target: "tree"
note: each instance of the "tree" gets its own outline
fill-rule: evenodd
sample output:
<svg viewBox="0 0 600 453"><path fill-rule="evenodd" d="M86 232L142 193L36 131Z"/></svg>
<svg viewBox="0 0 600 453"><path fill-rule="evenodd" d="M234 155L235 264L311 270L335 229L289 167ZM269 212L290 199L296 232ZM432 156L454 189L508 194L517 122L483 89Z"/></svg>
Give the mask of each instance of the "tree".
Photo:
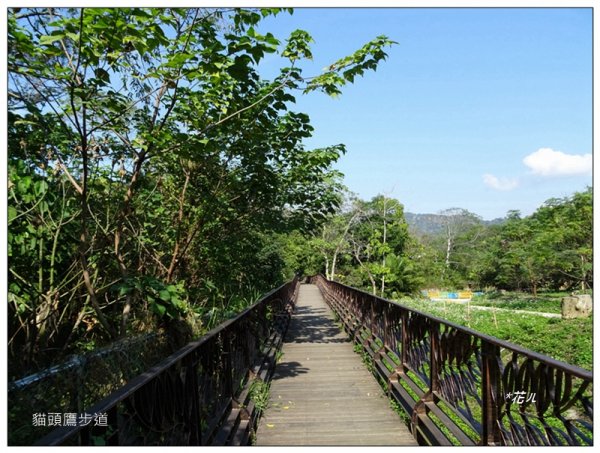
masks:
<svg viewBox="0 0 600 453"><path fill-rule="evenodd" d="M476 215L463 208L450 208L439 212L443 218L444 226L445 252L445 258L444 262L445 266L442 272L441 281L444 282L446 276L452 265L456 263L454 256L459 248L464 247L465 242L472 242L478 237L465 239L465 233L481 223L481 219ZM458 240L463 238L463 241Z"/></svg>
<svg viewBox="0 0 600 453"><path fill-rule="evenodd" d="M361 218L362 212L358 206L358 201L353 195L346 195L345 204L341 206L337 213L330 215L326 222L322 224L320 235L314 238L313 242L316 246L324 260L325 266L325 277L330 280L335 280L336 276L336 268L340 255L350 250L349 234L350 230Z"/></svg>
<svg viewBox="0 0 600 453"><path fill-rule="evenodd" d="M408 228L404 218L403 206L399 201L380 194L369 202L357 201L352 214L346 214L352 221L347 223L344 237L347 237L350 252L354 263L358 265L359 274L359 287L367 282L373 293L385 295L386 291L411 292L415 287L409 282L413 281L413 270L406 258L405 254L408 238Z"/></svg>
<svg viewBox="0 0 600 453"><path fill-rule="evenodd" d="M491 285L506 289L530 289L535 297L540 288L559 290L576 289L584 290L593 286L591 259L592 253L592 191L589 187L586 191L561 199L549 199L530 216L522 218L517 211L510 211L505 222L501 225L489 229L482 237L481 245L472 266L475 277L483 285Z"/></svg>
<svg viewBox="0 0 600 453"><path fill-rule="evenodd" d="M572 289L579 287L582 291L591 288L592 278L592 249L593 233L592 229L593 221L592 213L593 209L593 199L592 188L590 187L584 191L562 199L549 199L532 216L539 224L537 236L537 241L540 250L544 249L548 250L547 257L544 264L549 271L547 278L550 285L554 288L567 288Z"/></svg>
<svg viewBox="0 0 600 453"><path fill-rule="evenodd" d="M393 43L383 35L329 66L325 72L314 77L302 75L302 62L311 58L311 36L298 29L284 43L270 33L257 32L261 19L283 12L279 9L160 9L138 8L9 9L8 30L9 111L9 168L13 193L9 194L10 266L9 296L19 320L10 334L20 346L13 350L16 358L23 344L35 349L37 334L21 335L27 325L42 326L36 317L61 320L49 347L68 349L76 336L108 341L125 335L152 315L159 324L185 315L219 292L246 288L250 279L260 288L276 284L284 265L269 244L271 235L295 230L312 231L340 204L340 175L330 167L345 150L342 144L308 151L302 143L313 132L307 115L290 110L297 93L322 92L337 96L342 86L377 66L386 56L384 48ZM288 62L273 80L261 79L257 66L267 54L278 54ZM34 235L45 237L26 250L19 247L39 219L43 208L44 217ZM58 294L58 300L49 305L41 295ZM53 265L47 270L47 256L53 257ZM65 283L61 287L56 279L59 273Z"/></svg>

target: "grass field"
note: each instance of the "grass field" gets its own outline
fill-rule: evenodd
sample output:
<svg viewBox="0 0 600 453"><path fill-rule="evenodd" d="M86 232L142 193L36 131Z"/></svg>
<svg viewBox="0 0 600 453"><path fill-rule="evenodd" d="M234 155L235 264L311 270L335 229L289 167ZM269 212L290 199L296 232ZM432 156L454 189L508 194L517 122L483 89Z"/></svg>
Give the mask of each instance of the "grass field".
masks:
<svg viewBox="0 0 600 453"><path fill-rule="evenodd" d="M470 307L466 304L458 304L428 301L428 299L414 299L404 298L398 301L402 305L419 310L529 349L567 363L591 370L593 365L593 351L592 347L593 331L593 317L574 319L546 318L541 316L505 311L486 311L473 309L472 305L494 306L505 309L512 308L521 310L560 313L560 298L553 296L530 301L518 297L513 300L508 296L497 301L481 299L472 301ZM558 310L555 306L558 299Z"/></svg>
<svg viewBox="0 0 600 453"><path fill-rule="evenodd" d="M494 293L486 295L474 297L472 301L473 305L532 311L537 311L549 313L561 313L561 298L569 294L563 293L553 293L547 292L545 293L540 293L537 298L532 297L531 294L525 293Z"/></svg>

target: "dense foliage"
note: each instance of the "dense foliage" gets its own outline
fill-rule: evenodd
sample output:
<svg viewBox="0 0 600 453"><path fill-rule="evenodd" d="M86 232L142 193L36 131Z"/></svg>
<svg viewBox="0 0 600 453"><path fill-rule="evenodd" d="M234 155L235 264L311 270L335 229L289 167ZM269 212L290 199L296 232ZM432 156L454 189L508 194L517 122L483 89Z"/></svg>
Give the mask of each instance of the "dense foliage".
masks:
<svg viewBox="0 0 600 453"><path fill-rule="evenodd" d="M487 238L480 242L479 253L473 254L474 262L470 271L475 284L482 286L492 286L504 289L527 289L535 295L539 288L555 290L587 290L593 288L592 259L593 221L593 194L591 186L587 190L562 199L549 199L531 216L521 218L518 212L511 212L502 226L494 228Z"/></svg>
<svg viewBox="0 0 600 453"><path fill-rule="evenodd" d="M512 210L502 222L490 224L484 222L476 215L464 209L454 208L442 211L438 216L443 224L437 233L409 232L400 202L381 195L369 201L351 200L321 228L321 234L306 242L308 247L312 247L322 256L320 270L325 272L326 276L386 297L394 297L424 288L460 289L465 288L528 291L535 297L540 289L559 291L587 291L593 288L592 259L592 218L593 198L592 187L563 199L550 199L530 216L522 218L518 212Z"/></svg>
<svg viewBox="0 0 600 453"><path fill-rule="evenodd" d="M12 374L55 360L61 354L91 349L115 339L163 327L186 339L231 315L296 272L306 275L322 272L328 277L391 298L428 288L488 288L529 291L535 296L539 290L587 290L592 288L592 188L563 199L551 199L528 218L510 211L502 223L490 225L461 207L441 211L442 227L435 233L411 234L401 202L382 194L368 201L342 195L341 175L331 167L345 150L342 144L309 151L302 142L313 133L308 116L292 110L297 94L319 91L332 95L381 62L391 41L382 35L327 67L322 75L303 75L302 63L312 57L310 34L296 29L284 42L261 29L264 17L290 12L277 9L13 9L8 16L8 248L9 356ZM261 61L270 53L285 62L277 75L268 80L261 76Z"/></svg>
<svg viewBox="0 0 600 453"><path fill-rule="evenodd" d="M295 260L294 250L311 250L312 259L306 262L304 267L308 274L322 272L329 279L341 281L352 286L367 288L375 294L390 296L414 292L420 288L422 280L417 274L415 264L419 258L416 254L419 248L415 240L409 235L408 226L404 218L404 207L398 200L379 194L368 202L349 196L338 212L331 216L316 235L302 237L303 246L288 250L288 254Z"/></svg>
<svg viewBox="0 0 600 453"><path fill-rule="evenodd" d="M293 231L312 232L339 203L340 175L330 167L344 151L343 144L309 151L302 143L313 132L307 115L292 111L296 93L319 91L332 95L386 58L384 48L393 43L381 35L354 53L333 63L322 75L303 76L301 63L311 58L311 35L298 29L285 41L257 31L262 18L282 13L279 9L248 10L166 9L121 8L117 9L11 9L8 16L8 146L9 357L13 374L64 354L158 327L201 330L248 304L262 291L270 289L290 275L280 249L281 236ZM277 54L285 63L273 80L261 78L260 63L267 54Z"/></svg>
<svg viewBox="0 0 600 453"><path fill-rule="evenodd" d="M486 225L474 215L466 211L459 213L459 220L448 217L448 222L453 224L454 229L436 237L424 237L423 242L428 244L430 250L431 286L490 288L508 290L529 291L535 296L539 289L571 291L577 290L585 291L593 288L592 262L593 216L593 193L591 187L568 197L548 200L531 215L523 218L517 211L510 211L502 223L493 225Z"/></svg>

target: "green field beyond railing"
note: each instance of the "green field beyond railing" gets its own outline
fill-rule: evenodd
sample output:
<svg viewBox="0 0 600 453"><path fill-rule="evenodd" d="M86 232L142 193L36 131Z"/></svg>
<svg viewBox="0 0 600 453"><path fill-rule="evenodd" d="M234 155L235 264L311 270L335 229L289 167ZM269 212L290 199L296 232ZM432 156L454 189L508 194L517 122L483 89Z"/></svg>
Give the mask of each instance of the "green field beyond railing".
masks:
<svg viewBox="0 0 600 453"><path fill-rule="evenodd" d="M448 321L315 275L308 280L316 285L365 360L396 406L403 411L413 437L419 445L593 445L593 376L591 372ZM299 280L295 279L273 291L236 317L222 324L197 341L191 343L85 411L91 417L101 417L102 423L75 423L71 426L61 426L37 441L36 445L249 445L256 434L257 421L269 400L269 383L298 298ZM304 315L302 324L307 332L316 333L323 318ZM348 409L347 417L352 421L353 398L346 398ZM352 383L352 373L343 377ZM303 390L312 393L312 385ZM344 335L338 341L347 342Z"/></svg>
<svg viewBox="0 0 600 453"><path fill-rule="evenodd" d="M377 376L388 388L390 396L409 414L412 433L421 445L593 445L592 389L593 377L591 372L553 359L518 346L344 285L316 276L310 279L319 286L326 300L342 321L347 332L370 356Z"/></svg>

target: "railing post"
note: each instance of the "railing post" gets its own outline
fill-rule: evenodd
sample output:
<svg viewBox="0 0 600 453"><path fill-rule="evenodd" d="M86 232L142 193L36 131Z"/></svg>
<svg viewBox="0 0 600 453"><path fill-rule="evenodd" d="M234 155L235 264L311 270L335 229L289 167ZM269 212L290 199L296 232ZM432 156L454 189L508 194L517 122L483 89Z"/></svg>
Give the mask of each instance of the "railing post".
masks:
<svg viewBox="0 0 600 453"><path fill-rule="evenodd" d="M230 400L233 401L234 394L233 381L233 371L232 354L231 335L229 329L225 329L222 333L222 343L224 359L224 364L225 384L224 382L225 393Z"/></svg>
<svg viewBox="0 0 600 453"><path fill-rule="evenodd" d="M403 372L405 368L405 365L408 361L408 311L403 309L401 311L401 355L401 365Z"/></svg>
<svg viewBox="0 0 600 453"><path fill-rule="evenodd" d="M481 445L497 445L501 444L501 439L500 430L498 425L499 415L499 411L498 398L503 396L499 395L500 385L500 370L498 365L498 361L500 357L500 348L496 345L483 341L481 343L482 367L482 430Z"/></svg>
<svg viewBox="0 0 600 453"><path fill-rule="evenodd" d="M374 298L370 298L370 319L369 323L370 337L374 337L373 331L374 333L375 319L375 307L374 309L375 302Z"/></svg>
<svg viewBox="0 0 600 453"><path fill-rule="evenodd" d="M108 446L119 446L119 421L118 416L117 405L116 405L109 409L107 413L108 425L112 431L112 435L108 437L107 442Z"/></svg>
<svg viewBox="0 0 600 453"><path fill-rule="evenodd" d="M391 348L391 343L390 339L391 333L391 329L389 317L389 305L387 305L382 307L383 327L383 340L384 348Z"/></svg>
<svg viewBox="0 0 600 453"><path fill-rule="evenodd" d="M185 366L185 382L184 387L187 401L182 404L188 408L189 419L185 421L188 427L190 438L190 445L202 445L202 434L201 423L202 425L200 406L200 400L198 376L199 358L191 357L186 359L183 363L188 362Z"/></svg>
<svg viewBox="0 0 600 453"><path fill-rule="evenodd" d="M439 344L439 335L440 325L438 322L430 320L429 325L429 345L430 349L429 354L429 388L420 399L416 401L411 417L411 430L417 441L420 445L429 443L431 440L420 431L419 427L421 422L420 419L426 417L429 411L427 403L436 402L436 397L435 393L439 391L439 359L440 355ZM405 337L403 332L403 359L404 361L404 347ZM406 324L405 320L406 316L403 316L403 330ZM435 440L440 441L440 439Z"/></svg>
<svg viewBox="0 0 600 453"><path fill-rule="evenodd" d="M433 393L439 391L439 366L440 350L439 337L440 325L436 322L430 322L430 389L429 393L433 399Z"/></svg>

